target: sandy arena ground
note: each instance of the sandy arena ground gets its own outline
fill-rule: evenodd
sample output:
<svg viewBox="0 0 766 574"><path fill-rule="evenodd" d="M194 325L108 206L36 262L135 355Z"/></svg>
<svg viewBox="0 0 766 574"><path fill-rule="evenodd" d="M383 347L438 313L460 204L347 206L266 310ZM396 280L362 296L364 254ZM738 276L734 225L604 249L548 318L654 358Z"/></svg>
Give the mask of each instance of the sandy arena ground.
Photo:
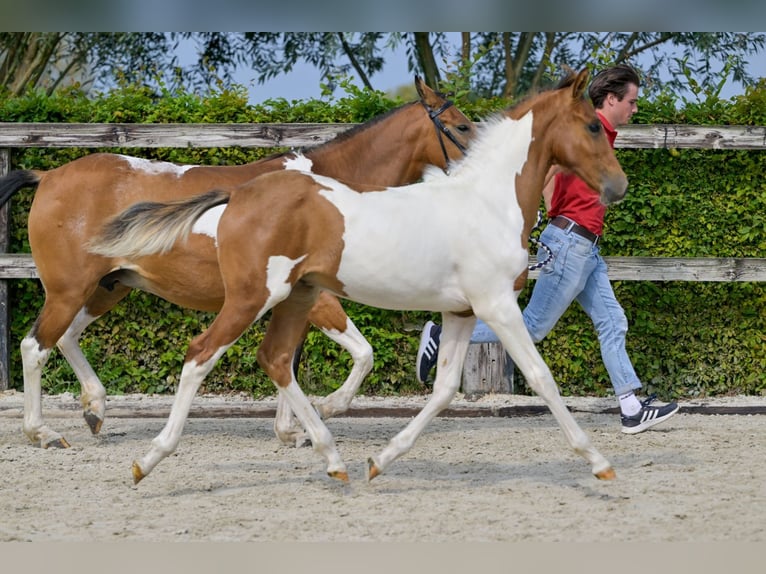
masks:
<svg viewBox="0 0 766 574"><path fill-rule="evenodd" d="M358 415L327 421L349 470L351 481L347 486L326 477L322 458L310 448L288 448L276 441L268 413L276 402L233 398L198 397L177 452L166 459L138 486L131 484L131 461L144 453L163 426L171 397L110 397L101 436L93 437L80 415L78 401L72 396L45 397L45 416L50 426L63 433L73 447L63 450L34 448L21 431L22 393L0 393L0 467L3 477L0 500L0 541L375 541L398 542L545 541L596 542L623 541L766 542L766 397L738 397L682 404L682 411L667 423L636 436L621 435L611 399L565 399L580 424L617 471L617 480L602 483L593 477L586 462L571 452L551 414L499 416L499 410L542 406L540 399L510 395L486 397L476 402L456 401L454 415L471 408L474 416L438 417L408 452L371 483L366 482L366 460L409 422L409 409L419 409L427 398L386 399L360 397L354 404ZM729 409L752 414L714 414Z"/></svg>

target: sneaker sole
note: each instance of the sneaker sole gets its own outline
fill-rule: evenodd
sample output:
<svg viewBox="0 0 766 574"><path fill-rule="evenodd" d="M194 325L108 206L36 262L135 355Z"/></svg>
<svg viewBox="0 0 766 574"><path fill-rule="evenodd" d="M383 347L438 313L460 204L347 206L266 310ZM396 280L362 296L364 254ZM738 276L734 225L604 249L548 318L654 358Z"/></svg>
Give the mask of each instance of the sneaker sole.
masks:
<svg viewBox="0 0 766 574"><path fill-rule="evenodd" d="M662 416L642 423L634 427L622 427L622 433L627 434L637 434L646 430L668 419L674 415L678 412L680 407L677 405L676 409Z"/></svg>

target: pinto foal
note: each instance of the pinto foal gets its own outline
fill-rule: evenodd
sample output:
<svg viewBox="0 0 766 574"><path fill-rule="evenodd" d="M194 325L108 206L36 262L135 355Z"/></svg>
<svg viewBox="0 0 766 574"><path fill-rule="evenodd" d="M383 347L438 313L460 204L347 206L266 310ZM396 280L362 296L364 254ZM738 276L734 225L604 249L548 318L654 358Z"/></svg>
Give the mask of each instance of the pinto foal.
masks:
<svg viewBox="0 0 766 574"><path fill-rule="evenodd" d="M338 452L333 437L296 382L290 364L317 296L324 290L374 307L442 311L443 327L434 391L423 410L377 455L368 460L368 479L374 478L412 446L429 421L448 405L459 387L462 366L476 317L482 318L498 336L534 391L544 399L573 449L590 463L594 475L604 480L615 477L610 463L597 451L563 403L553 377L525 329L514 283L527 269L524 211L539 204L544 180L553 163L574 172L600 194L603 204L621 200L628 184L592 106L584 97L589 72L570 75L559 88L536 96L488 121L450 176L432 175L420 183L373 193L359 193L367 188L310 173L287 171L266 174L231 191L212 191L188 200L137 205L111 221L90 249L139 274L144 262L185 242L198 218L214 207L227 204L217 227L219 263L226 294L219 316L189 347L169 420L145 456L133 463L134 482L142 480L163 459L176 449L196 391L216 362L252 323L271 310L271 318L257 357L310 436L314 449L326 459L328 475L347 482L347 469Z"/></svg>

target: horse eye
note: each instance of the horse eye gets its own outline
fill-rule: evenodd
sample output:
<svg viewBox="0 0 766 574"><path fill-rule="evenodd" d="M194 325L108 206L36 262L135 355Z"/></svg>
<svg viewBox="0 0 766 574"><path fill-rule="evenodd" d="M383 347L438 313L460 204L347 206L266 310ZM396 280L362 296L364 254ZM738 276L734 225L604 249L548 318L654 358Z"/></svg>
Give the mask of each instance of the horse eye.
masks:
<svg viewBox="0 0 766 574"><path fill-rule="evenodd" d="M456 125L457 130L461 132L465 133L470 131L470 127L468 125L462 124L457 126Z"/></svg>
<svg viewBox="0 0 766 574"><path fill-rule="evenodd" d="M595 134L599 133L602 127L601 121L597 120L589 124L588 128L591 133Z"/></svg>

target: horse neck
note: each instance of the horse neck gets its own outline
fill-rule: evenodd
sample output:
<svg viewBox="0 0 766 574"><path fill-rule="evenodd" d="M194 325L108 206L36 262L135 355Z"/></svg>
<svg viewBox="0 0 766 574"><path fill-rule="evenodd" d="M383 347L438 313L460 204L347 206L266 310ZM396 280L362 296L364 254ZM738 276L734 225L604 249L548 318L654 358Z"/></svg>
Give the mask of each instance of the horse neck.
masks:
<svg viewBox="0 0 766 574"><path fill-rule="evenodd" d="M398 186L418 181L428 163L439 163L439 159L428 156L426 143L428 137L436 139L433 126L419 103L411 103L396 109L388 116L361 126L359 130L339 137L304 153L312 162L314 172L349 181L372 183L381 186Z"/></svg>
<svg viewBox="0 0 766 574"><path fill-rule="evenodd" d="M514 115L532 111L534 117L533 134L533 140L529 148L528 158L521 173L516 178L516 197L524 219L524 225L522 231L522 243L526 249L530 234L537 220L537 215L540 205L546 176L552 164L552 155L550 151L550 144L546 137L551 133L550 126L553 119L553 114L544 112L551 106L544 107L539 104L534 106L525 106L515 111Z"/></svg>

